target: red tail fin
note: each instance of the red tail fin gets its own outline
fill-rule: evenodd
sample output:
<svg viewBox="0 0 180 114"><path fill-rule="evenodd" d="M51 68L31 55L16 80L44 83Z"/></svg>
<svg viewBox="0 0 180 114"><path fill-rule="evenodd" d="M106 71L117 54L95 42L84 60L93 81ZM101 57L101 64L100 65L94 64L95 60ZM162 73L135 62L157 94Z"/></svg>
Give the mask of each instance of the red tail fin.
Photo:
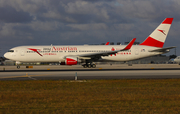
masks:
<svg viewBox="0 0 180 114"><path fill-rule="evenodd" d="M152 32L148 38L146 38L146 40L139 45L143 45L155 47L159 47L162 48L166 39L168 33L172 22L173 20L173 18L166 18L156 29Z"/></svg>

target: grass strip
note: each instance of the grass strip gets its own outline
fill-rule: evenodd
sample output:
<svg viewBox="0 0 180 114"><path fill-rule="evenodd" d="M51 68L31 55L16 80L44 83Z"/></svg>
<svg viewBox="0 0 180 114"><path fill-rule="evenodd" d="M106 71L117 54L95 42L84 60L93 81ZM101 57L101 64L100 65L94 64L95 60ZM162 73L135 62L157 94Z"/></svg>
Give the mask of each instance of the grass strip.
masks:
<svg viewBox="0 0 180 114"><path fill-rule="evenodd" d="M27 113L62 113L66 114L73 113L77 114L81 113L88 114L104 113L102 114L111 113L119 113L123 114L132 113L174 113L180 113L180 79L137 79L133 80L124 79L120 80L88 80L84 82L74 82L62 80L58 80L54 81L50 80L41 80L19 81L0 81L0 113L14 113L12 114Z"/></svg>

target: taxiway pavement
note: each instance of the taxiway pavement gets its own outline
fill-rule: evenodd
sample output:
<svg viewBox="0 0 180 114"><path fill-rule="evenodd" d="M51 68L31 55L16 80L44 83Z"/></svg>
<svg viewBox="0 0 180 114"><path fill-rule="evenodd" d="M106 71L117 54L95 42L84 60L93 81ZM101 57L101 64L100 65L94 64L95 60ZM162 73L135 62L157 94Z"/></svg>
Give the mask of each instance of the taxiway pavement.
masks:
<svg viewBox="0 0 180 114"><path fill-rule="evenodd" d="M130 66L126 64L121 64L119 65L98 65L97 68L83 68L79 65L75 66L49 66L51 65L43 66L33 66L33 68L26 68L26 66L21 66L21 68L17 70L16 66L0 66L0 80L74 80L76 76L78 80L99 79L164 79L169 78L167 79L174 78L180 78L180 66L176 64L137 64Z"/></svg>

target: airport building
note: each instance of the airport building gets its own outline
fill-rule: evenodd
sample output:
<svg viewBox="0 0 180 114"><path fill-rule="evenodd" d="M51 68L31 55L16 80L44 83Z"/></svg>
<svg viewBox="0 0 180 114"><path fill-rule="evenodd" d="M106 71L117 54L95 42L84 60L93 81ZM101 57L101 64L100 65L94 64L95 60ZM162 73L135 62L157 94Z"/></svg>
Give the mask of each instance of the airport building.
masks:
<svg viewBox="0 0 180 114"><path fill-rule="evenodd" d="M132 61L132 64L168 64L169 62L169 56L163 55L156 55L158 56L154 56L150 57L137 60Z"/></svg>

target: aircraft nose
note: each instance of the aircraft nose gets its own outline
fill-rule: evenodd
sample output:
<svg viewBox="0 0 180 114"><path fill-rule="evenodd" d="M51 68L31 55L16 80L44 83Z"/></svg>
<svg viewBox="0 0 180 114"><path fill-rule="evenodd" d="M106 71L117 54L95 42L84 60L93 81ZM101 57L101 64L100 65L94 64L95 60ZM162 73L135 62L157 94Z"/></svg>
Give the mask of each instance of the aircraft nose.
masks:
<svg viewBox="0 0 180 114"><path fill-rule="evenodd" d="M9 58L9 53L5 53L4 56L5 58Z"/></svg>

